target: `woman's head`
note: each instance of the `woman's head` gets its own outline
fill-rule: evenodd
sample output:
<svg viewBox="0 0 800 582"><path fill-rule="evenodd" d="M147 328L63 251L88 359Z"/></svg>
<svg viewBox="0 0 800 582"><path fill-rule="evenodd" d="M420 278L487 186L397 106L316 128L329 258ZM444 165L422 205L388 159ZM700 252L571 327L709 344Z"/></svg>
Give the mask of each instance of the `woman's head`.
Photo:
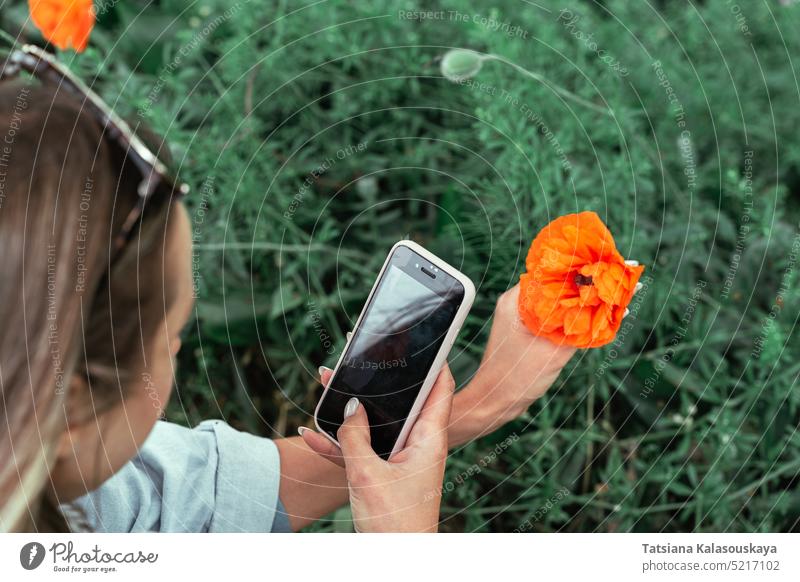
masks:
<svg viewBox="0 0 800 582"><path fill-rule="evenodd" d="M179 345L178 335L191 310L190 239L188 221L183 205L154 200L147 205L132 239L118 256L112 243L137 199L136 188L141 177L77 99L55 88L20 82L0 84L0 319L5 330L0 338L0 530L54 527L46 522L56 513L41 508L69 500L96 487L128 461L149 432L167 402L172 381L172 358Z"/></svg>

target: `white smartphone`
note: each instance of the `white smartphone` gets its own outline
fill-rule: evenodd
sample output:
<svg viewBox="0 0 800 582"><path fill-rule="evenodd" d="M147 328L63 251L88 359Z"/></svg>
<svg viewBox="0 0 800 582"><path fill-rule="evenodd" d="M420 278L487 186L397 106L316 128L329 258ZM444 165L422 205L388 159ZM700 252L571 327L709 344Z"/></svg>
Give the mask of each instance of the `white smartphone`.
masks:
<svg viewBox="0 0 800 582"><path fill-rule="evenodd" d="M337 432L342 423L346 403L353 397L358 398L365 408L369 419L372 448L385 460L403 448L407 437L429 394L474 300L476 288L468 277L416 243L404 240L393 246L381 270L315 411L314 418L318 430L338 445Z"/></svg>

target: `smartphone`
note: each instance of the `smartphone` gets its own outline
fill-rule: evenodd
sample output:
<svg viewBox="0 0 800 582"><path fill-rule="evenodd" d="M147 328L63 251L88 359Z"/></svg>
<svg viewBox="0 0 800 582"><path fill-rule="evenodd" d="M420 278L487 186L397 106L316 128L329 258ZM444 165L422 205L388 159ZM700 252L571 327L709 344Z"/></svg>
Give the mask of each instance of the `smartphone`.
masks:
<svg viewBox="0 0 800 582"><path fill-rule="evenodd" d="M358 398L368 414L372 447L380 457L387 459L403 448L405 441L431 390L474 300L475 287L469 278L416 243L404 240L393 246L381 270L315 411L314 419L318 430L338 445L337 432L342 423L346 403L353 397Z"/></svg>

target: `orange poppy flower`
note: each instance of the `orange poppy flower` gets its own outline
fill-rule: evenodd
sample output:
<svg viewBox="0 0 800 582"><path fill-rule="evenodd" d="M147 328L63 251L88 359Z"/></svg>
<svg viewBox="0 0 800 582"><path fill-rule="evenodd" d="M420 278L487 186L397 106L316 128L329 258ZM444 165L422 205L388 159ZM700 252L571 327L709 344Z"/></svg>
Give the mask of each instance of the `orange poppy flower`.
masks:
<svg viewBox="0 0 800 582"><path fill-rule="evenodd" d="M534 239L526 259L527 273L521 275L518 309L522 321L531 332L559 344L565 344L581 348L599 347L613 341L644 267L626 265L623 258L617 250L611 234L595 212L583 212L560 217L548 224Z"/></svg>
<svg viewBox="0 0 800 582"><path fill-rule="evenodd" d="M90 34L95 22L95 12L93 7L92 0L29 0L29 7L32 21L40 30L45 38L60 49L65 50L71 46L78 52L82 52L87 46Z"/></svg>

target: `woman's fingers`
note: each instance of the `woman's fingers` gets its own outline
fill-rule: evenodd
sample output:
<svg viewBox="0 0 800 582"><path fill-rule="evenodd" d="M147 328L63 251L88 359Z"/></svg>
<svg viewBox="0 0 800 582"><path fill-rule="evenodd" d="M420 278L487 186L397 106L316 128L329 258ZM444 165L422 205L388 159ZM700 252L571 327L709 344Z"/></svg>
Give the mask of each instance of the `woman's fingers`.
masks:
<svg viewBox="0 0 800 582"><path fill-rule="evenodd" d="M341 450L331 441L323 435L307 427L299 427L298 432L306 444L310 449L324 458L342 467L346 466L345 465ZM319 366L318 370L321 384L326 387L328 386L333 373L331 369L325 366Z"/></svg>
<svg viewBox="0 0 800 582"><path fill-rule="evenodd" d="M624 260L625 264L632 267L636 267L639 266L639 262L635 260ZM643 283L637 282L634 289L634 295L643 288ZM626 309L623 318L627 317L631 311L628 309Z"/></svg>
<svg viewBox="0 0 800 582"><path fill-rule="evenodd" d="M356 398L351 398L346 405L344 413L344 421L337 433L337 438L341 447L342 455L347 463L355 459L378 457L372 449L369 425L365 409Z"/></svg>
<svg viewBox="0 0 800 582"><path fill-rule="evenodd" d="M325 366L319 366L318 371L320 377L320 381L323 386L327 388L328 385L332 376L333 371L329 368Z"/></svg>
<svg viewBox="0 0 800 582"><path fill-rule="evenodd" d="M348 416L357 416L346 428L344 423L336 436L342 446L341 449L324 436L306 427L301 427L298 431L303 440L313 451L330 461L342 467L346 467L343 450L347 447L351 451L351 456L359 451L363 453L368 450L371 455L375 456L371 448L369 429L364 408L354 398L349 402L345 412L345 424L348 420ZM322 385L327 387L333 374L332 369L321 365L318 369ZM348 445L343 444L341 438L342 433L348 440ZM366 449L359 445L366 439ZM366 431L361 429L366 426Z"/></svg>
<svg viewBox="0 0 800 582"><path fill-rule="evenodd" d="M636 267L639 266L639 262L635 260L624 260L625 264L632 267ZM639 282L636 283L634 290L634 294L640 290L643 286L643 284Z"/></svg>
<svg viewBox="0 0 800 582"><path fill-rule="evenodd" d="M336 445L323 435L313 430L306 427L300 427L298 431L303 440L308 447L317 454L339 466L344 467L345 465L341 450Z"/></svg>
<svg viewBox="0 0 800 582"><path fill-rule="evenodd" d="M371 462L379 458L372 449L367 415L363 406L353 397L346 408L344 422L338 431L337 436L341 449L324 436L306 427L301 427L300 434L306 444L316 453L339 466L347 467L348 464L359 464L359 458L367 459ZM451 413L455 382L448 365L444 364L409 437L409 443L437 436L445 438ZM328 386L333 371L321 365L319 371L322 384Z"/></svg>
<svg viewBox="0 0 800 582"><path fill-rule="evenodd" d="M331 378L333 373L332 369L325 366L319 366L318 371L320 378L321 384L325 387L327 387ZM346 335L348 342L352 336L352 332L347 332Z"/></svg>
<svg viewBox="0 0 800 582"><path fill-rule="evenodd" d="M452 409L452 403L455 387L455 381L446 362L439 374L422 410L415 426L410 435L410 440L415 440L421 436L429 437L441 433L446 435Z"/></svg>
<svg viewBox="0 0 800 582"><path fill-rule="evenodd" d="M626 265L634 267L639 266L639 262L635 260L625 260ZM641 282L637 282L635 286L633 294L635 295L637 293L643 288L643 284ZM630 311L629 309L626 309L623 316L623 319L629 315Z"/></svg>
<svg viewBox="0 0 800 582"><path fill-rule="evenodd" d="M353 486L365 485L376 466L385 462L376 455L371 446L370 430L366 411L356 398L351 398L345 409L345 419L337 434L337 438L340 445L349 484Z"/></svg>
<svg viewBox="0 0 800 582"><path fill-rule="evenodd" d="M364 462L370 462L376 459L380 460L371 447L370 431L366 412L355 397L347 403L344 414L344 421L337 433L337 438L341 449L324 436L306 427L301 427L298 431L306 444L317 454L338 465L346 468L351 464L360 464Z"/></svg>
<svg viewBox="0 0 800 582"><path fill-rule="evenodd" d="M421 418L434 420L439 424L446 425L449 420L452 407L452 403L455 387L455 381L450 370L449 365L445 362L430 393L421 413Z"/></svg>

